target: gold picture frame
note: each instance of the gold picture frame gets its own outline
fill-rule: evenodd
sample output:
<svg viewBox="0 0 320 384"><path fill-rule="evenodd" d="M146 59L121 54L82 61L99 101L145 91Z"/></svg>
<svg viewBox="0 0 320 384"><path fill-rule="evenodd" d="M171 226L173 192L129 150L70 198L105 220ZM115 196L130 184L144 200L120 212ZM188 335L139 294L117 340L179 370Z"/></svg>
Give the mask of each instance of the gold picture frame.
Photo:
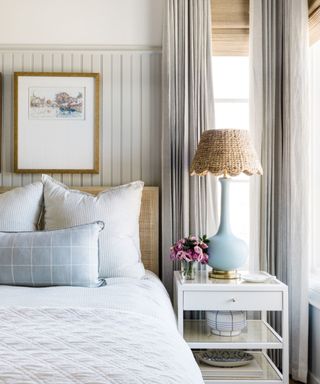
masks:
<svg viewBox="0 0 320 384"><path fill-rule="evenodd" d="M100 79L99 73L39 72L14 72L14 173L54 173L95 174L99 173L99 125Z"/></svg>

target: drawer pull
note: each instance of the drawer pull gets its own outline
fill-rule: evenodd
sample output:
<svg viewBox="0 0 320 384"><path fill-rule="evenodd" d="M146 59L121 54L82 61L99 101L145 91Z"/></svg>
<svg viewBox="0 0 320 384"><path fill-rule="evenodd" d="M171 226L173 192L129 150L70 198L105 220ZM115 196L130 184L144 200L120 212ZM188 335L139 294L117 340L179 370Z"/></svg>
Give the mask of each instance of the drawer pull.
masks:
<svg viewBox="0 0 320 384"><path fill-rule="evenodd" d="M234 298L231 299L232 302L236 302L236 299Z"/></svg>

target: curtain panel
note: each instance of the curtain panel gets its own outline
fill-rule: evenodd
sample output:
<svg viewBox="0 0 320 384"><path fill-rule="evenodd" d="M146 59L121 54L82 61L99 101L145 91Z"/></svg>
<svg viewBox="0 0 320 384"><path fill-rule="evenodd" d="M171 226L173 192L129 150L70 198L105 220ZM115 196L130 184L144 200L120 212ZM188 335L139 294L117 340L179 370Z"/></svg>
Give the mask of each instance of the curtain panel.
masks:
<svg viewBox="0 0 320 384"><path fill-rule="evenodd" d="M172 262L169 258L169 249L172 243L189 234L199 235L207 232L209 223L213 224L213 200L211 184L215 182L209 177L189 176L190 165L202 132L207 129L214 129L214 106L212 76L211 31L211 21L210 0L165 0L162 60L162 256L162 275L163 281L169 292L172 293L172 280L174 267Z"/></svg>
<svg viewBox="0 0 320 384"><path fill-rule="evenodd" d="M306 383L308 368L308 293L309 219L309 139L307 78L308 74L308 7L307 0L251 0L250 11L251 20L250 31L251 83L250 89L251 117L251 130L260 153L264 172L260 184L256 180L252 187L252 240L255 256L260 255L260 267L274 275L289 285L290 333L290 367L293 378ZM270 319L276 327L279 319L275 316Z"/></svg>

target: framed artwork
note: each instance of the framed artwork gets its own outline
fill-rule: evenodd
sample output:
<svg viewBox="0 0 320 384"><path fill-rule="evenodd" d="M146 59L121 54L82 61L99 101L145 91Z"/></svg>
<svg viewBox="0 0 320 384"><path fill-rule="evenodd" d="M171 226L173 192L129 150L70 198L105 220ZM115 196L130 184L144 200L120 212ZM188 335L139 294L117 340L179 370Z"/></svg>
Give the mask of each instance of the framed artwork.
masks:
<svg viewBox="0 0 320 384"><path fill-rule="evenodd" d="M21 72L14 72L14 171L18 173L99 173L99 74L95 73Z"/></svg>

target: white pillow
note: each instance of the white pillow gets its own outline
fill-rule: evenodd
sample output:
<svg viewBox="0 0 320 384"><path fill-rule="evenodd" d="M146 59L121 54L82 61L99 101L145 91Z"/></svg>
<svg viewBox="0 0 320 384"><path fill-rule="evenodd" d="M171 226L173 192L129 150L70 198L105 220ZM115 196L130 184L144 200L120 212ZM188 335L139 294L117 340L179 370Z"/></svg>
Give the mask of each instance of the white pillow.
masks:
<svg viewBox="0 0 320 384"><path fill-rule="evenodd" d="M47 175L43 175L42 179L44 186L44 217L45 229L50 230L69 227L103 220L106 228L100 233L99 278L120 277L129 277L140 278L146 274L141 260L139 234L139 220L143 183L139 181L107 190L100 193L96 196L83 192L70 189Z"/></svg>
<svg viewBox="0 0 320 384"><path fill-rule="evenodd" d="M42 206L43 198L43 185L40 181L23 187L16 188L10 191L0 194L0 231L9 231L13 232L26 231L36 231Z"/></svg>

